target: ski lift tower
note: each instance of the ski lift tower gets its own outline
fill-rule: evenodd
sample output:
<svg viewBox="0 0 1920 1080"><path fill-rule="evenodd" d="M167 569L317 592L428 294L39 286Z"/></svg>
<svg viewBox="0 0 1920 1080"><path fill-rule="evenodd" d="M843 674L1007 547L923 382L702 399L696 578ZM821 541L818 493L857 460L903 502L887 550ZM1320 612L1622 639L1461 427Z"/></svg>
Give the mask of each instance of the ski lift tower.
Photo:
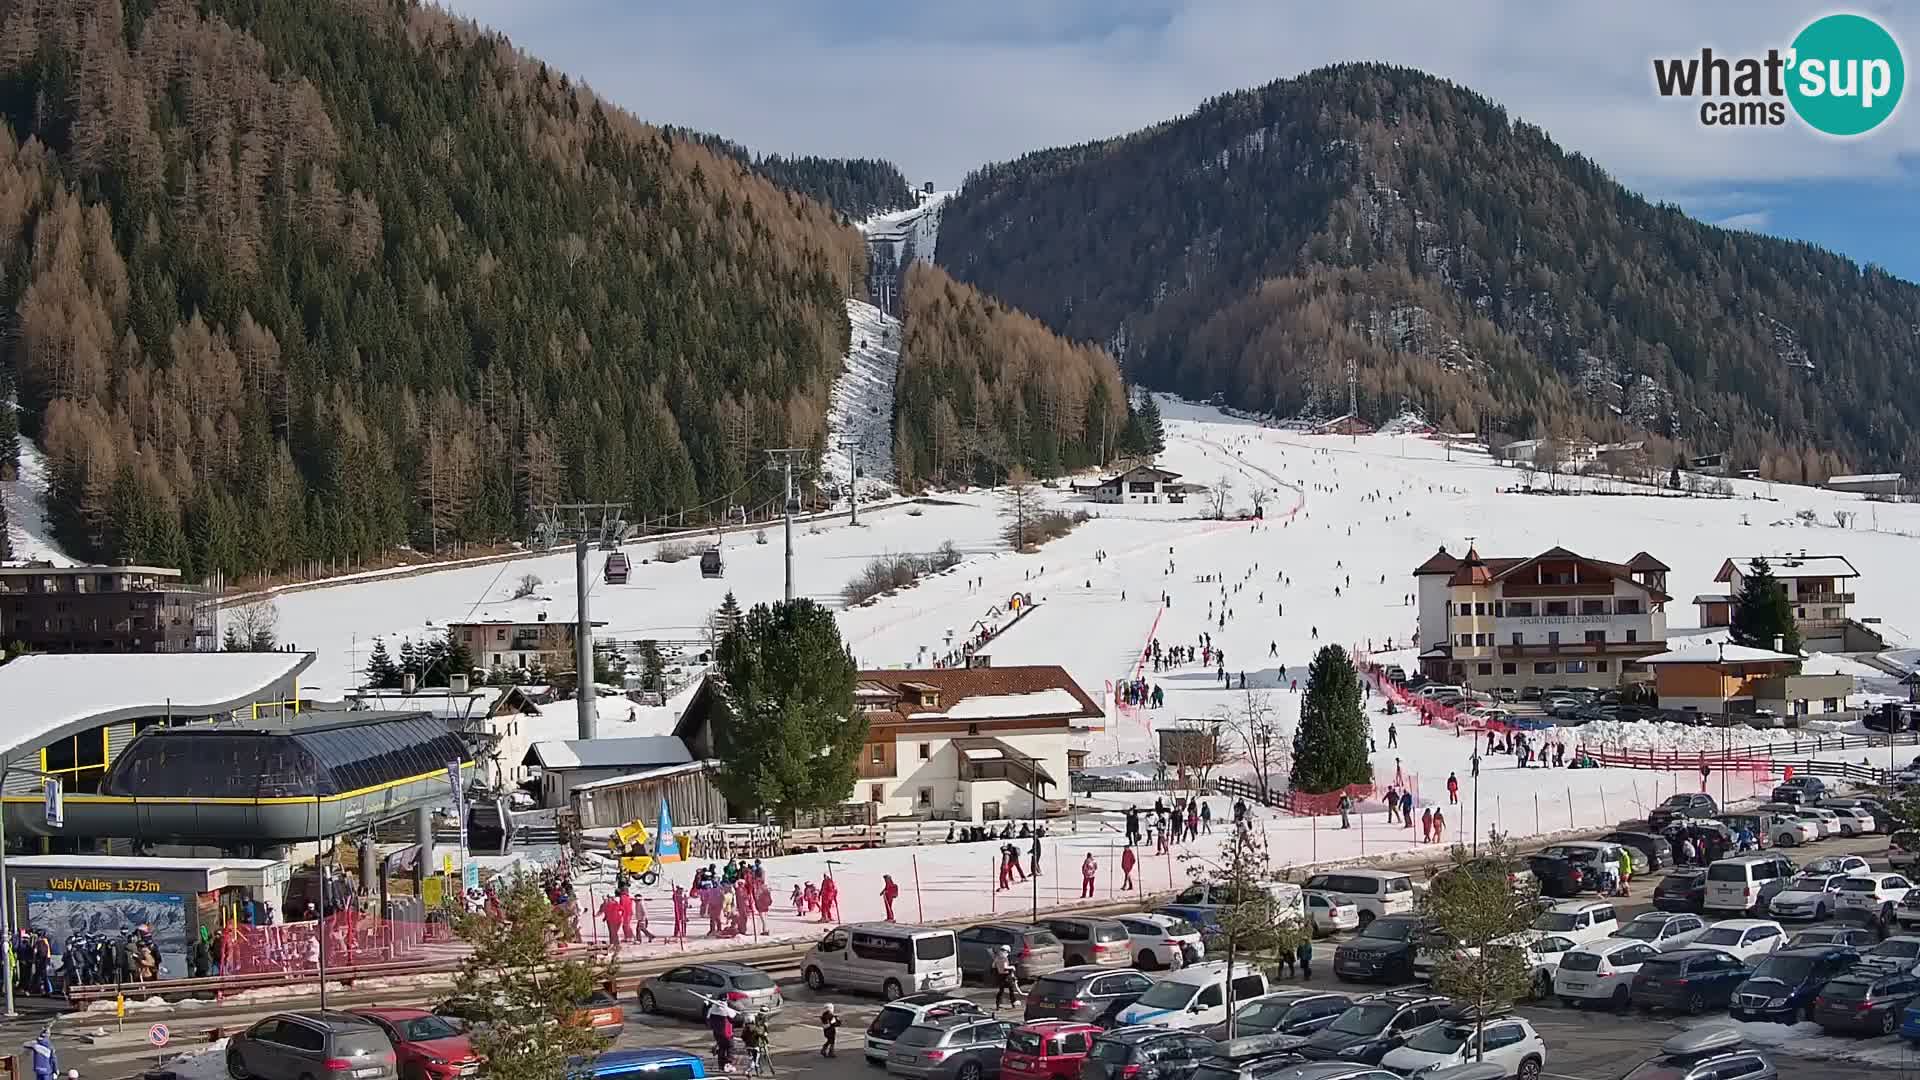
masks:
<svg viewBox="0 0 1920 1080"><path fill-rule="evenodd" d="M536 506L535 546L549 548L569 539L573 542L575 555L577 614L575 653L578 738L589 741L597 735L597 693L594 680L593 646L589 604L590 581L588 568L590 544L607 551L614 551L631 530L625 519L626 505L622 503L579 503Z"/></svg>

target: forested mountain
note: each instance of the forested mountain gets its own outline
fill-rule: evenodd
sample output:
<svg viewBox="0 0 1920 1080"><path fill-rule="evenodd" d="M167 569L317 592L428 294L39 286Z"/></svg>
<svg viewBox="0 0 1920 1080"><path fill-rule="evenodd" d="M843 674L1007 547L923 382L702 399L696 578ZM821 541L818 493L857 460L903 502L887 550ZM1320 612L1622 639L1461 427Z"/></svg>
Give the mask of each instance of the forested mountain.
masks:
<svg viewBox="0 0 1920 1080"><path fill-rule="evenodd" d="M1359 368L1363 413L1378 419L1411 403L1451 429L1503 430L1515 436L1655 432L1787 479L1818 478L1843 467L1900 468L1920 458L1920 398L1912 393L1920 288L1812 246L1709 226L1627 191L1594 165L1470 91L1412 70L1345 64L1211 100L1189 115L1122 138L1033 154L976 171L944 210L938 260L958 278L1038 317L1067 337L1110 342L1133 380L1284 415L1345 412L1347 362Z"/></svg>
<svg viewBox="0 0 1920 1080"><path fill-rule="evenodd" d="M903 286L903 341L895 401L895 466L904 490L924 485L993 484L1003 482L1014 465L1042 477L1106 462L1117 452L1139 449L1140 427L1130 421L1127 399L1112 356L1097 347L1064 342L1036 320L954 280L934 265L919 260L908 267Z"/></svg>
<svg viewBox="0 0 1920 1080"><path fill-rule="evenodd" d="M423 547L524 535L529 504L576 499L631 501L635 517L704 512L774 497L756 447L816 444L849 331L842 296L863 290L864 245L827 207L788 192L738 162L641 124L488 32L402 0L16 0L0 13L0 305L16 313L4 347L27 431L43 441L55 480L50 510L61 540L77 554L245 574L325 561L354 563L407 541Z"/></svg>
<svg viewBox="0 0 1920 1080"><path fill-rule="evenodd" d="M718 135L670 126L664 129L675 138L693 141L739 161L786 190L801 194L833 207L851 220L863 220L876 214L914 206L915 198L901 171L892 162L876 159L843 159L808 156L788 158L777 155L757 155L744 146Z"/></svg>

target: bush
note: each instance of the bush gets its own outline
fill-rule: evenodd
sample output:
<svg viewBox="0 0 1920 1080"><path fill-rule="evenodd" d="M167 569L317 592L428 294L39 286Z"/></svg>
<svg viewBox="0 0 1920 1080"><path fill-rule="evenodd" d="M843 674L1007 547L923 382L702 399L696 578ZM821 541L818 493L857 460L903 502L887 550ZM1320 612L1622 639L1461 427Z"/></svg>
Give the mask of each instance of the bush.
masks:
<svg viewBox="0 0 1920 1080"><path fill-rule="evenodd" d="M658 562L671 564L686 560L696 554L699 546L692 541L680 540L663 542L658 547L655 557Z"/></svg>
<svg viewBox="0 0 1920 1080"><path fill-rule="evenodd" d="M1070 513L1061 511L1042 511L1029 516L1024 522L1024 532L1013 523L1008 524L1003 533L1004 538L1016 551L1025 551L1068 534L1078 525L1090 520L1090 516L1084 509Z"/></svg>
<svg viewBox="0 0 1920 1080"><path fill-rule="evenodd" d="M511 598L519 599L533 596L543 582L537 575L529 573L522 576L517 582Z"/></svg>
<svg viewBox="0 0 1920 1080"><path fill-rule="evenodd" d="M957 565L963 556L949 539L933 553L883 556L872 560L863 571L843 588L842 596L847 606L856 606L889 591L911 586L923 577L938 573Z"/></svg>

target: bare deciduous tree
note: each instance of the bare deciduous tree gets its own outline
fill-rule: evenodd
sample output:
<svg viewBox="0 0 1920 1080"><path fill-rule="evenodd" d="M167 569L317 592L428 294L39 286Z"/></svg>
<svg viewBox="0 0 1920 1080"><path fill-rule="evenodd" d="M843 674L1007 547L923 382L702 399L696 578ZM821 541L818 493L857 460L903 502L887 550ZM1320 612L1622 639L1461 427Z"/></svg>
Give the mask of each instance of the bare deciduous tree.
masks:
<svg viewBox="0 0 1920 1080"><path fill-rule="evenodd" d="M533 596L543 582L541 578L534 574L528 573L523 575L518 579L513 594L514 600Z"/></svg>
<svg viewBox="0 0 1920 1080"><path fill-rule="evenodd" d="M1263 796L1269 795L1273 781L1288 774L1290 770L1289 751L1290 739L1280 726L1267 691L1255 689L1242 690L1236 702L1219 707L1231 753L1249 764L1253 770L1257 786Z"/></svg>
<svg viewBox="0 0 1920 1080"><path fill-rule="evenodd" d="M277 648L278 608L271 599L260 598L230 609L223 638L223 647L228 651L266 652Z"/></svg>
<svg viewBox="0 0 1920 1080"><path fill-rule="evenodd" d="M1180 723L1160 731L1160 760L1165 767L1174 771L1186 785L1196 788L1206 788L1213 769L1230 760L1229 745L1218 723L1210 721Z"/></svg>
<svg viewBox="0 0 1920 1080"><path fill-rule="evenodd" d="M1231 478L1224 473L1208 493L1208 503L1212 517L1216 519L1225 519L1233 488Z"/></svg>

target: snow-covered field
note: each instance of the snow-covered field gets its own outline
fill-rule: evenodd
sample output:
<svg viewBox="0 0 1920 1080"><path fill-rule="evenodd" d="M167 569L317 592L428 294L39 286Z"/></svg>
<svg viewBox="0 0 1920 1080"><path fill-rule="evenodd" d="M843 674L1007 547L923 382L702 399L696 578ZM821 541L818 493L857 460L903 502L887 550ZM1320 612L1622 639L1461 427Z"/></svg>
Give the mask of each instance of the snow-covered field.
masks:
<svg viewBox="0 0 1920 1080"><path fill-rule="evenodd" d="M13 558L17 560L42 560L61 566L75 565L76 561L67 555L53 538L46 517L46 499L50 477L44 454L32 440L23 435L18 438L18 478L14 481L0 483L0 499L4 500L7 517L7 529ZM0 407L15 407L1 401Z"/></svg>
<svg viewBox="0 0 1920 1080"><path fill-rule="evenodd" d="M1920 532L1920 506L1864 505L1858 497L1736 480L1737 500L1681 499L1597 493L1551 497L1510 493L1520 476L1477 453L1411 436L1337 437L1286 433L1164 398L1169 444L1159 463L1202 485L1230 484L1232 505L1243 508L1262 492L1264 523L1204 521L1200 505L1100 506L1049 493L1099 515L1067 537L1020 556L1004 548L994 495L980 491L864 514L859 530L840 524L796 527L796 592L838 606L838 591L871 557L955 543L968 557L956 570L839 616L846 639L863 666L902 666L936 654L1013 591L1030 592L1039 607L990 647L993 664L1061 663L1095 696L1133 672L1146 642L1191 643L1206 631L1225 652L1235 691L1197 667L1146 676L1168 694L1162 710L1111 709L1105 725L1079 738L1095 765L1123 767L1148 757L1157 726L1231 707L1242 671L1250 688L1268 688L1282 724L1293 725L1299 697L1289 689L1317 646L1334 641L1365 649L1405 648L1414 632L1411 569L1443 544L1458 555L1471 539L1485 555L1530 555L1555 545L1620 562L1643 548L1671 565L1669 623L1683 629L1695 622L1686 598L1708 591L1723 559L1801 550L1848 555L1861 572L1857 611L1902 632L1920 604L1910 533ZM1377 777L1405 779L1428 801L1443 796L1449 773L1461 777L1462 806L1445 808L1450 837L1477 825L1523 835L1602 825L1636 815L1696 776L1610 769L1519 771L1511 758L1490 757L1476 788L1468 772L1471 739L1400 724L1398 746L1388 747L1385 716L1375 716ZM555 556L314 590L280 598L282 638L322 653L309 677L325 688L347 688L373 637L477 615L502 605L521 573L538 573L554 596L550 618L571 616L571 558ZM779 530L762 546L748 534L728 537L726 579L702 580L695 562L637 564L651 551L640 545L629 585L594 585L591 608L613 636L693 639L728 590L747 605L780 597L782 577ZM1017 902L991 893L989 844L834 854L847 918L878 916L881 874L903 883L903 917L970 916ZM1382 857L1422 846L1375 811L1347 832L1333 819L1259 818L1279 864ZM1046 857L1040 902L1077 895L1079 861L1091 852L1100 864L1099 896L1118 883L1113 817L1085 819ZM827 870L826 856L801 854L769 865L777 896ZM1693 729L1644 727L1610 734L1664 750L1700 736ZM1150 888L1186 880L1180 861L1150 858L1141 872ZM1762 776L1713 777L1711 791L1740 799L1768 781ZM1799 525L1802 507L1831 522L1834 508L1861 511L1855 529ZM647 898L656 932L669 919L665 884ZM776 936L811 932L788 912L769 926ZM1856 660L1828 658L1833 668L1855 674ZM1127 797L1097 799L1117 812Z"/></svg>
<svg viewBox="0 0 1920 1080"><path fill-rule="evenodd" d="M832 390L827 445L820 464L824 480L835 487L844 485L850 472L852 449L840 446L843 439L857 443L861 476L858 488L863 498L883 498L894 493L892 418L893 394L899 363L902 329L899 320L860 300L846 300L852 335L842 371Z"/></svg>

